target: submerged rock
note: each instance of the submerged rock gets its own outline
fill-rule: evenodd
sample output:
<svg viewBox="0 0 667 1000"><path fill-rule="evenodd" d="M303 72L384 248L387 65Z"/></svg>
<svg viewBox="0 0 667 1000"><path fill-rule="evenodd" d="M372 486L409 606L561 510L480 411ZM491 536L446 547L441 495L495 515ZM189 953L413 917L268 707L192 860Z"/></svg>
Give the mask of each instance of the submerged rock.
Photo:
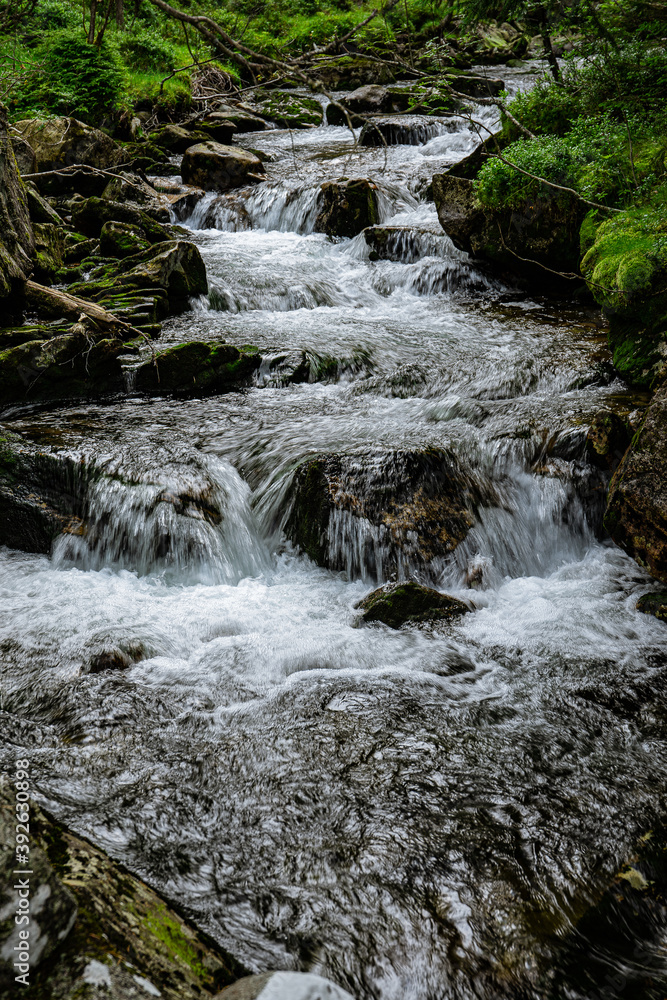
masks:
<svg viewBox="0 0 667 1000"><path fill-rule="evenodd" d="M29 808L30 846L30 947L29 994L56 1000L67 1000L96 995L118 998L161 996L166 1000L192 1000L211 995L248 972L236 960L189 923L152 889L112 861L105 853L74 834L31 802ZM0 888L14 911L17 902L14 852L17 816L14 795L6 785L0 788L0 859L2 882ZM16 997L15 975L5 959L0 967L0 997ZM4 955L18 929L12 921L0 924L0 952Z"/></svg>
<svg viewBox="0 0 667 1000"><path fill-rule="evenodd" d="M394 629L398 629L405 624L415 624L454 619L471 610L465 603L414 582L388 584L374 591L355 606L364 612L359 620L364 623L381 622Z"/></svg>
<svg viewBox="0 0 667 1000"><path fill-rule="evenodd" d="M655 616L658 619L667 623L667 592L657 592L644 595L638 601L636 606L637 610L643 613Z"/></svg>
<svg viewBox="0 0 667 1000"><path fill-rule="evenodd" d="M141 365L136 372L136 387L139 391L153 393L173 393L180 395L219 393L234 390L248 384L250 378L262 360L255 347L238 348L227 343L192 341L170 347L156 353L155 358Z"/></svg>
<svg viewBox="0 0 667 1000"><path fill-rule="evenodd" d="M369 226L375 225L379 220L376 186L364 178L344 181L326 182L321 185L318 207L318 213L315 223L315 232L325 233L330 236L353 237Z"/></svg>
<svg viewBox="0 0 667 1000"><path fill-rule="evenodd" d="M436 568L466 536L474 523L480 506L497 503L496 495L491 485L463 468L454 454L436 449L421 451L378 452L358 455L323 455L305 460L294 473L288 507L280 522L285 534L319 565L380 579L417 572L430 578L437 575Z"/></svg>
<svg viewBox="0 0 667 1000"><path fill-rule="evenodd" d="M211 141L192 146L185 153L181 167L181 174L184 182L208 190L226 191L230 189L263 180L264 166L257 156L242 148L223 145L217 142Z"/></svg>
<svg viewBox="0 0 667 1000"><path fill-rule="evenodd" d="M13 127L18 134L30 144L34 151L37 172L43 172L77 164L83 164L103 169L118 165L124 161L124 151L111 138L101 131L71 117L54 117L46 120L38 119L23 120L15 123Z"/></svg>
<svg viewBox="0 0 667 1000"><path fill-rule="evenodd" d="M667 584L667 384L656 392L638 432L615 473L610 485L604 523L613 540L655 577Z"/></svg>
<svg viewBox="0 0 667 1000"><path fill-rule="evenodd" d="M420 115L377 117L366 121L362 129L359 139L360 146L371 147L377 147L395 145L421 145L438 133L438 127L433 117Z"/></svg>

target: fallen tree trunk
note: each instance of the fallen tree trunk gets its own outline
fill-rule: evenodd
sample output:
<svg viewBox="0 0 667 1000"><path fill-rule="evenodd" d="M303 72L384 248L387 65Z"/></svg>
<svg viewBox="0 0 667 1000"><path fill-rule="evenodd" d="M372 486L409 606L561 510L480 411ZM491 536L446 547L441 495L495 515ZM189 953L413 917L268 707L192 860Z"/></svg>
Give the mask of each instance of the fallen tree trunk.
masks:
<svg viewBox="0 0 667 1000"><path fill-rule="evenodd" d="M103 333L114 336L122 335L143 336L141 332L97 304L62 291L41 285L31 280L27 280L24 287L26 302L40 313L56 317L66 317L76 321L83 315Z"/></svg>

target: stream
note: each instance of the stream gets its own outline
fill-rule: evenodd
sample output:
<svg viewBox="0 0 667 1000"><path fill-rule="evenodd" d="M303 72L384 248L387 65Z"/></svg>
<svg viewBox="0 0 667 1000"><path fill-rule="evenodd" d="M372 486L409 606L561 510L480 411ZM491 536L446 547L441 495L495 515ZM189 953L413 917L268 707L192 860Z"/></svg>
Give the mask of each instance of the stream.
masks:
<svg viewBox="0 0 667 1000"><path fill-rule="evenodd" d="M186 221L206 263L211 291L165 325L161 343L216 339L259 346L265 360L249 390L203 399L145 398L131 393L112 402L16 411L4 425L104 470L89 488L87 535L61 535L49 557L0 548L1 765L29 756L37 800L176 902L249 969L302 969L328 976L360 1000L461 1000L507 998L663 997L667 979L667 924L640 932L628 927L623 948L609 938L586 941L576 928L646 833L667 816L667 629L634 605L655 583L602 532L605 477L586 460L586 429L600 408L634 410L633 397L611 370L604 330L578 305L536 301L475 267L442 232L426 190L432 176L473 150L478 139L463 119L432 125L416 145L356 149L346 128L243 134L238 141L269 156L266 182L225 195L207 194ZM328 544L342 569L321 569L285 539L282 520L295 470L308 455L353 454L362 470L429 448L445 449L494 497L455 551L425 567L406 554L397 572L474 603L475 611L441 628L357 627L356 603L387 576L383 534L349 516L333 519ZM319 183L341 177L367 177L378 184L382 224L403 227L391 260L373 260L363 237L334 241L313 232ZM280 367L304 354L312 370L335 371L327 380L284 385ZM184 498L202 495L223 514L217 521ZM502 68L510 91L533 79ZM125 669L98 669L111 654ZM477 113L491 127L492 108Z"/></svg>

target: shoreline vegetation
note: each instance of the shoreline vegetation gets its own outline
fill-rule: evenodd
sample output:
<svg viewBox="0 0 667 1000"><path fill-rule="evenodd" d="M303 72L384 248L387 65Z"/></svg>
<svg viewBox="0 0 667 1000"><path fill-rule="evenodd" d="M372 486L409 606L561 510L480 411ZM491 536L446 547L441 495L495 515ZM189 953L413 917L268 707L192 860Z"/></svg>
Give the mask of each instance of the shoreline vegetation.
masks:
<svg viewBox="0 0 667 1000"><path fill-rule="evenodd" d="M605 529L656 580L656 593L644 596L637 608L667 623L667 324L667 6L650 0L589 0L567 4L477 0L391 0L387 3L229 0L221 3L105 0L1 0L0 5L0 312L0 415L27 407L109 397L127 391L129 356L135 391L178 398L221 393L249 385L263 361L258 347L194 342L161 347L161 324L209 289L202 255L180 224L206 193L265 183L265 156L234 144L237 135L268 129L308 129L328 122L359 129L362 146L398 143L411 118L466 117L481 143L469 157L433 177L429 190L444 231L458 248L529 296L547 295L600 312L616 374L637 392L639 414L631 421L604 412L588 433L588 456L604 473L608 487ZM35 807L43 880L62 901L63 944L51 940L31 997L90 996L110 948L115 996L131 996L132 976L149 980L167 996L208 996L246 973L148 888ZM0 544L46 554L59 533L81 531L86 488L81 470L61 468L9 430L0 430ZM315 230L337 240L362 233L380 258L393 234L378 225L377 192L368 180L346 178L322 185ZM302 475L303 510L293 537L305 552L314 511L327 519L334 494L325 460ZM422 587L406 611L392 590L370 595L393 628L422 618L448 599ZM530 60L542 60L544 73L534 88L510 98L495 75ZM327 380L336 362L302 354L281 383ZM117 925L117 908L139 912L141 947L134 950ZM475 118L475 103L498 107L500 128L492 135ZM6 968L1 965L0 996L15 996ZM630 908L650 883L639 875ZM665 876L656 863L650 892ZM91 864L99 881L88 885Z"/></svg>

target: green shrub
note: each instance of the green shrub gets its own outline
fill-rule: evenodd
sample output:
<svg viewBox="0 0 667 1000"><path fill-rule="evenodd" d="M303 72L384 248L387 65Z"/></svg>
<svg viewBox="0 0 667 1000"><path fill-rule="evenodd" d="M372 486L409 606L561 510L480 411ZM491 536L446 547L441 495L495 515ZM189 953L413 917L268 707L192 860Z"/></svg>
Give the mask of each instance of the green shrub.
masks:
<svg viewBox="0 0 667 1000"><path fill-rule="evenodd" d="M81 26L81 11L75 5L67 3L62 0L39 0L36 8L29 20L29 26L41 32L63 29L75 29Z"/></svg>
<svg viewBox="0 0 667 1000"><path fill-rule="evenodd" d="M667 50L661 45L648 45L638 41L630 44L618 51L612 49L594 56L582 66L573 63L565 75L565 84L568 90L577 92L582 111L586 113L595 113L601 110L616 110L646 109L659 106L667 97Z"/></svg>
<svg viewBox="0 0 667 1000"><path fill-rule="evenodd" d="M137 33L122 33L118 40L118 49L128 67L133 70L171 72L176 68L177 60L173 45L155 32L144 29Z"/></svg>
<svg viewBox="0 0 667 1000"><path fill-rule="evenodd" d="M12 110L15 117L24 110L40 107L50 112L70 115L96 125L120 106L124 94L125 82L124 68L116 50L106 42L99 48L88 44L81 32L58 31L49 33L43 43L35 52L35 65L25 81L12 97Z"/></svg>
<svg viewBox="0 0 667 1000"><path fill-rule="evenodd" d="M562 135L569 131L573 123L581 114L580 104L576 96L567 89L545 79L537 83L530 91L518 93L508 106L513 116L530 131L538 135L547 133ZM503 134L512 139L519 137L520 133L514 124L505 116L503 120Z"/></svg>

